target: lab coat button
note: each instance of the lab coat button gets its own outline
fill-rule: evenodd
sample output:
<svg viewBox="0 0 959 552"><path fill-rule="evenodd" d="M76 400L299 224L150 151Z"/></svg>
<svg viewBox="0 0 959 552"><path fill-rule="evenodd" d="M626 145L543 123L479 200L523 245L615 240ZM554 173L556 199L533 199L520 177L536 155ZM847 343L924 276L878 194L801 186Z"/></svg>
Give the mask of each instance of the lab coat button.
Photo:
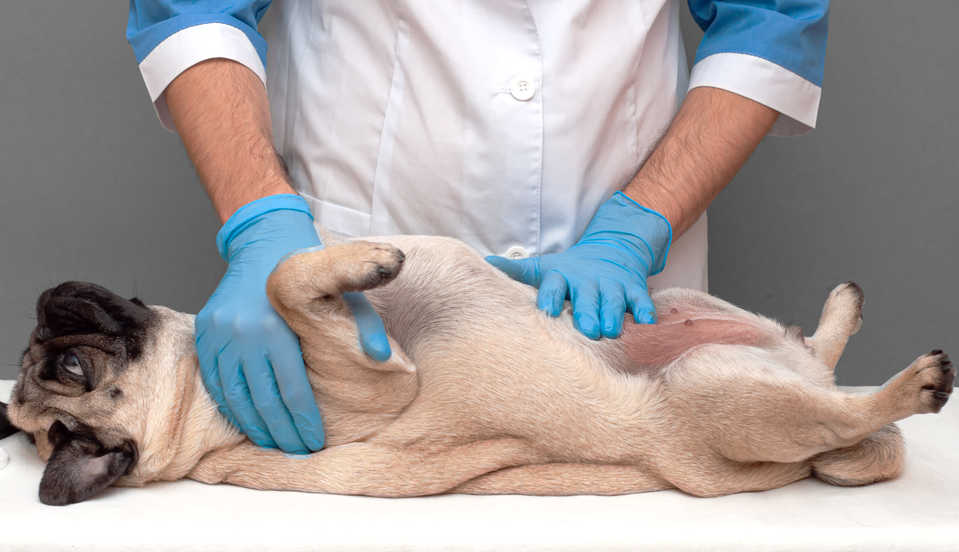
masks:
<svg viewBox="0 0 959 552"><path fill-rule="evenodd" d="M520 246L512 246L506 251L505 256L511 259L519 259L528 257L529 255L526 249Z"/></svg>
<svg viewBox="0 0 959 552"><path fill-rule="evenodd" d="M511 94L517 101L528 101L535 95L536 89L536 83L531 79L520 76L511 80L509 88Z"/></svg>

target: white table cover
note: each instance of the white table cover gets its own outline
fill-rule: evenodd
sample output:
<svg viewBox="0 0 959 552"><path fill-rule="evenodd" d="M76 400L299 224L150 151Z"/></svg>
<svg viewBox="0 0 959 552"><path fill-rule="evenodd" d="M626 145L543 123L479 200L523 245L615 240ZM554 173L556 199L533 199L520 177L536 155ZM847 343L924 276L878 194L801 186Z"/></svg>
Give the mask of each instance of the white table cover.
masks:
<svg viewBox="0 0 959 552"><path fill-rule="evenodd" d="M554 550L701 550L712 551L847 550L851 551L910 550L927 552L959 550L959 409L953 400L939 415L917 415L899 423L907 442L908 460L904 475L896 480L859 488L837 488L810 478L773 491L701 499L670 491L611 497L446 496L400 499L383 499L288 492L255 491L227 485L210 486L191 481L154 484L142 489L113 488L93 500L65 507L44 506L36 497L43 466L34 449L20 432L0 442L11 460L0 472L0 550L34 551L187 550ZM0 381L0 397L8 397L12 382Z"/></svg>

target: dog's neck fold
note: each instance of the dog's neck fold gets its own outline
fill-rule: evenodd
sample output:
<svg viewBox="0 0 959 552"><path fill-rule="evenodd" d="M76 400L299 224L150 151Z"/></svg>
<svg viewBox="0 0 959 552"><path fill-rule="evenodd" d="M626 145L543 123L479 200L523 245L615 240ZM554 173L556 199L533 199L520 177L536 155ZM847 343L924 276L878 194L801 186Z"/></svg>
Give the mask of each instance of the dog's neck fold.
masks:
<svg viewBox="0 0 959 552"><path fill-rule="evenodd" d="M245 441L246 437L227 421L220 413L216 405L205 388L201 378L197 359L194 354L182 361L190 366L183 366L183 371L188 373L182 403L185 407L171 424L179 424L174 430L177 439L175 452L171 461L164 473L162 479L179 479L185 477L205 455L214 450L234 447Z"/></svg>
<svg viewBox="0 0 959 552"><path fill-rule="evenodd" d="M176 336L175 354L157 363L157 372L151 377L144 400L171 397L170 403L149 409L150 415L144 422L144 436L138 464L129 475L120 480L121 485L139 486L153 480L174 480L184 478L206 454L212 451L235 446L247 439L219 413L216 405L204 387L193 342L192 332L188 335Z"/></svg>

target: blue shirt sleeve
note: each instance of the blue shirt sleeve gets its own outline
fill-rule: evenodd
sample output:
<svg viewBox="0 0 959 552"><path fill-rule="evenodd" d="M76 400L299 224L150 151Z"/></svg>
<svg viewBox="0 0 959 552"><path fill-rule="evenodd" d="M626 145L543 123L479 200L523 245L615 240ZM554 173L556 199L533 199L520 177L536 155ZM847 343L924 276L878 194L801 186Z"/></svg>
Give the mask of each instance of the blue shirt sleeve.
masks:
<svg viewBox="0 0 959 552"><path fill-rule="evenodd" d="M267 43L257 30L257 25L272 1L269 0L130 0L129 15L126 31L126 37L133 49L138 63L142 62L153 49L168 37L185 28L206 23L223 23L239 29L248 37L265 67Z"/></svg>
<svg viewBox="0 0 959 552"><path fill-rule="evenodd" d="M749 1L687 0L692 16L705 33L696 53L695 62L717 53L738 53L751 55L765 59L795 73L818 86L822 85L827 34L827 21L829 0L759 0Z"/></svg>

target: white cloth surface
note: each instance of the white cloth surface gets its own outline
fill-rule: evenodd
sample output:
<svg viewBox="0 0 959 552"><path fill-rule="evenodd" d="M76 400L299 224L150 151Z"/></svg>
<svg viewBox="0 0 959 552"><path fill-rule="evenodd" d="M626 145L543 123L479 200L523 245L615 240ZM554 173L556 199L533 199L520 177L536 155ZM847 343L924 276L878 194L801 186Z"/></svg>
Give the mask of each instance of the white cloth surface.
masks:
<svg viewBox="0 0 959 552"><path fill-rule="evenodd" d="M191 481L153 484L141 489L113 488L94 500L66 507L47 507L38 501L37 488L44 466L22 432L0 442L11 456L10 465L0 472L0 550L140 550L473 550L708 550L712 551L783 550L913 550L926 552L959 550L959 408L953 401L938 415L917 415L900 422L907 444L907 468L900 479L859 488L838 488L810 478L777 490L700 500L673 490L613 497L446 496L404 499L383 499L288 492L255 491L227 485L210 486ZM0 381L0 397L8 397L12 381Z"/></svg>

